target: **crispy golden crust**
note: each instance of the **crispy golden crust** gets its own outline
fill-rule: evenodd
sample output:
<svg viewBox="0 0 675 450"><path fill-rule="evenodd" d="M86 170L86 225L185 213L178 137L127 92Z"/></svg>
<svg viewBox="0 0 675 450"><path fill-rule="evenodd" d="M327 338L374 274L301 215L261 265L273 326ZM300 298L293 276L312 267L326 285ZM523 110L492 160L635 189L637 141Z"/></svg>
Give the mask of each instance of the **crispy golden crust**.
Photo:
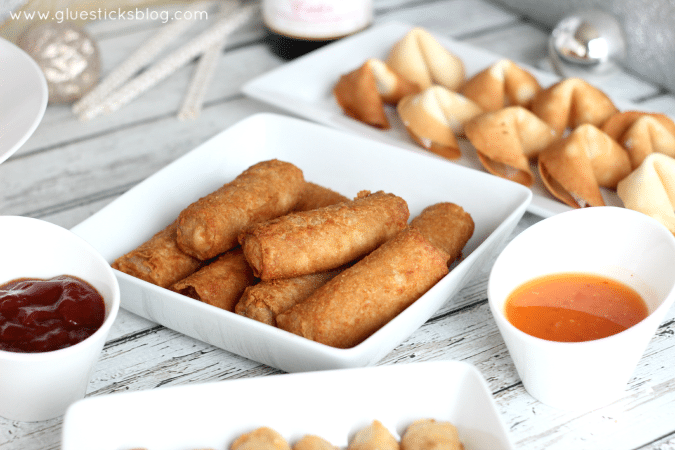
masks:
<svg viewBox="0 0 675 450"><path fill-rule="evenodd" d="M385 129L389 128L389 122L384 108L384 104L396 105L403 97L420 91L419 86L401 76L392 70L380 59L371 58L358 68L340 77L333 90L334 97L345 113L355 119L376 127Z"/></svg>
<svg viewBox="0 0 675 450"><path fill-rule="evenodd" d="M358 431L348 445L347 450L399 450L399 445L396 439L387 428L382 425L378 420L374 420L370 425Z"/></svg>
<svg viewBox="0 0 675 450"><path fill-rule="evenodd" d="M295 212L312 210L346 201L349 201L349 198L341 194L330 189L312 182L306 182L305 187L299 200L294 209Z"/></svg>
<svg viewBox="0 0 675 450"><path fill-rule="evenodd" d="M276 327L276 316L286 311L296 304L301 303L317 289L340 272L334 271L310 274L292 278L264 281L247 288L239 300L235 308L236 313Z"/></svg>
<svg viewBox="0 0 675 450"><path fill-rule="evenodd" d="M625 148L630 157L632 169L636 169L650 153L662 153L675 158L675 123L665 114L650 113L639 111L625 111L613 115L602 125L601 130Z"/></svg>
<svg viewBox="0 0 675 450"><path fill-rule="evenodd" d="M244 257L241 248L238 247L225 253L209 264L201 269L171 286L172 290L205 303L233 312L237 302L246 288L255 282L255 277Z"/></svg>
<svg viewBox="0 0 675 450"><path fill-rule="evenodd" d="M292 164L274 159L258 163L245 170L231 182L226 184L219 189L193 203L180 213L178 221L177 244L182 251L202 260L207 260L236 246L238 234L247 226L285 214L291 210L299 200L305 185L302 171Z"/></svg>
<svg viewBox="0 0 675 450"><path fill-rule="evenodd" d="M292 277L335 269L373 250L406 226L409 215L407 203L402 198L379 191L375 193L360 193L355 200L341 203L314 210L289 214L251 227L243 232L240 239L247 261L253 268L255 275L263 280Z"/></svg>
<svg viewBox="0 0 675 450"><path fill-rule="evenodd" d="M547 147L558 137L552 127L528 110L520 106L512 106L478 116L465 124L465 132L469 140L476 149L481 164L492 174L518 182L526 186L531 186L534 180L534 175L530 167L530 160Z"/></svg>
<svg viewBox="0 0 675 450"><path fill-rule="evenodd" d="M471 215L461 207L455 204L447 202L432 205L426 208L416 217L411 222L411 226L417 228L430 243L445 252L449 255L448 266L456 260L461 257L463 248L471 237L474 231L475 225Z"/></svg>
<svg viewBox="0 0 675 450"><path fill-rule="evenodd" d="M416 27L411 30L391 48L386 63L391 69L412 82L418 85L421 89L425 89L434 84L440 85L452 90L457 90L465 81L465 68L461 59L444 48L432 35L422 28Z"/></svg>
<svg viewBox="0 0 675 450"><path fill-rule="evenodd" d="M566 138L556 141L539 155L538 164L541 177L544 184L551 194L572 207L601 206L605 204L599 187L615 188L619 181L627 176L631 172L629 157L623 148L607 135L593 125L586 124L578 127Z"/></svg>
<svg viewBox="0 0 675 450"><path fill-rule="evenodd" d="M510 60L504 59L481 71L468 80L460 90L463 95L471 99L486 111L495 111L508 106L518 106L529 107L534 96L541 90L541 86L533 75Z"/></svg>
<svg viewBox="0 0 675 450"><path fill-rule="evenodd" d="M334 446L323 438L313 435L305 435L293 446L293 450L339 450L338 447Z"/></svg>
<svg viewBox="0 0 675 450"><path fill-rule="evenodd" d="M113 262L112 267L127 274L162 287L167 287L196 271L202 265L200 261L182 252L176 244L176 222L174 222L147 241L132 251L118 258Z"/></svg>
<svg viewBox="0 0 675 450"><path fill-rule="evenodd" d="M277 432L267 427L261 427L257 429L239 436L231 445L229 450L291 450L291 448L284 438Z"/></svg>
<svg viewBox="0 0 675 450"><path fill-rule="evenodd" d="M377 128L384 129L389 129L390 125L384 109L384 103L377 89L377 81L373 72L365 63L364 65L353 71L341 76L333 89L333 95L345 114L357 120Z"/></svg>
<svg viewBox="0 0 675 450"><path fill-rule="evenodd" d="M377 59L369 59L366 63L374 74L377 82L377 89L384 103L394 105L396 105L403 97L420 91L420 87L415 83L408 80L389 68L385 62Z"/></svg>
<svg viewBox="0 0 675 450"><path fill-rule="evenodd" d="M464 123L484 112L480 107L464 96L441 86L431 86L420 93L407 96L400 101L397 106L397 111L409 135L421 146L448 159L455 159L462 156L456 136L464 135Z"/></svg>
<svg viewBox="0 0 675 450"><path fill-rule="evenodd" d="M617 184L617 193L626 208L641 212L656 219L669 229L671 233L675 234L675 159L660 153L652 153L645 158L640 166Z"/></svg>
<svg viewBox="0 0 675 450"><path fill-rule="evenodd" d="M417 229L409 227L386 242L353 266L345 270L316 291L306 300L276 317L280 328L318 342L338 348L348 348L357 345L388 322L415 301L448 272L447 263L449 255L433 246Z"/></svg>
<svg viewBox="0 0 675 450"><path fill-rule="evenodd" d="M406 430L401 439L401 450L461 450L463 447L459 439L458 431L454 425L449 422L437 421L433 419L424 419L413 422Z"/></svg>
<svg viewBox="0 0 675 450"><path fill-rule="evenodd" d="M551 126L560 137L567 128L574 129L583 124L590 124L599 127L611 116L618 111L609 97L603 92L582 79L576 78L567 78L545 89L539 91L532 101L530 109L539 117Z"/></svg>

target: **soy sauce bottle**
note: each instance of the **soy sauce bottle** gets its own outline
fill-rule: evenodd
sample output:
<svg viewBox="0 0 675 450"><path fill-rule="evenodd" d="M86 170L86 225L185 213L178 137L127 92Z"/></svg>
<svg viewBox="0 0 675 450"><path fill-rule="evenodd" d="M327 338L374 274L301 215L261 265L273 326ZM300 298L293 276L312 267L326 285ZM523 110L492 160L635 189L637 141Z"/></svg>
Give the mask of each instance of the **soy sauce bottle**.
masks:
<svg viewBox="0 0 675 450"><path fill-rule="evenodd" d="M279 56L287 60L296 58L336 40L367 28L373 21L373 0L262 0L262 7L263 19L267 32L266 40L271 50Z"/></svg>

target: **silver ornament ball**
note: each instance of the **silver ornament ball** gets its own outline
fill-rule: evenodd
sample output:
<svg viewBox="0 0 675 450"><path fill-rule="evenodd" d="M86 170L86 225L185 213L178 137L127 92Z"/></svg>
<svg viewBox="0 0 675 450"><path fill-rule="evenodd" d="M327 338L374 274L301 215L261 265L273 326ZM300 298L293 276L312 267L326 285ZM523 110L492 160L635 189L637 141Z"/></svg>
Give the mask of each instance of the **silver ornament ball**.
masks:
<svg viewBox="0 0 675 450"><path fill-rule="evenodd" d="M549 39L549 55L554 67L560 75L568 77L577 76L581 77L599 75L607 75L619 70L626 55L626 43L623 30L618 20L612 15L600 10L584 10L563 18L554 28Z"/></svg>
<svg viewBox="0 0 675 450"><path fill-rule="evenodd" d="M80 27L75 24L66 22L59 23L53 22L46 22L29 27L18 39L17 44L35 60L43 72L48 84L50 104L63 103L70 103L80 98L96 84L100 75L100 60L98 48L95 41Z"/></svg>

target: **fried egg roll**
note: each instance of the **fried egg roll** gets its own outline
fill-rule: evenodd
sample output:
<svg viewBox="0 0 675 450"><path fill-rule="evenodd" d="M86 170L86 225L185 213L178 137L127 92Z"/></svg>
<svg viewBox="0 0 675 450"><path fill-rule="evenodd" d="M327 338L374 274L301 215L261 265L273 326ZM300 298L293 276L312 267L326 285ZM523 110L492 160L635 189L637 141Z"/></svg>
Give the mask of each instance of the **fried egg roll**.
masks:
<svg viewBox="0 0 675 450"><path fill-rule="evenodd" d="M276 316L308 298L314 291L334 277L339 271L332 271L305 275L292 278L263 281L253 286L247 287L235 307L235 313L276 327Z"/></svg>
<svg viewBox="0 0 675 450"><path fill-rule="evenodd" d="M341 194L330 189L312 182L306 182L305 187L299 201L295 206L294 211L306 211L316 209L345 201L349 201L349 198Z"/></svg>
<svg viewBox="0 0 675 450"><path fill-rule="evenodd" d="M401 450L461 450L464 448L459 438L458 432L456 428L452 423L444 421L436 421L433 419L422 419L414 422L406 429L401 439Z"/></svg>
<svg viewBox="0 0 675 450"><path fill-rule="evenodd" d="M234 247L237 243L238 234L245 228L255 223L263 221L285 214L291 210L299 200L305 186L303 174L301 170L292 164L274 159L258 163L248 168L233 180L215 191L191 204L180 213L178 220L177 243L181 250L201 260L207 260Z"/></svg>
<svg viewBox="0 0 675 450"><path fill-rule="evenodd" d="M370 425L358 431L348 445L347 450L399 450L399 443L389 430L380 422L378 420L374 420Z"/></svg>
<svg viewBox="0 0 675 450"><path fill-rule="evenodd" d="M279 433L272 429L267 427L260 427L248 433L246 433L238 437L230 446L230 450L291 450L290 446L287 442Z"/></svg>
<svg viewBox="0 0 675 450"><path fill-rule="evenodd" d="M127 274L159 286L167 288L174 283L196 271L202 264L199 260L181 251L176 244L176 236L177 224L175 221L150 239L132 251L118 258L112 263L112 267Z"/></svg>
<svg viewBox="0 0 675 450"><path fill-rule="evenodd" d="M234 313L235 306L245 289L254 283L255 278L251 269L245 259L240 246L220 256L214 261L192 274L174 284L170 289L189 297Z"/></svg>
<svg viewBox="0 0 675 450"><path fill-rule="evenodd" d="M448 272L448 254L432 245L416 228L408 227L354 265L346 269L312 294L308 299L276 317L279 328L327 345L339 348L350 348L360 343L413 303Z"/></svg>
<svg viewBox="0 0 675 450"><path fill-rule="evenodd" d="M447 202L442 202L427 207L416 217L411 222L411 226L416 228L435 246L449 254L448 266L461 257L463 248L471 237L474 231L474 222L470 214L466 212L463 208L455 204Z"/></svg>
<svg viewBox="0 0 675 450"><path fill-rule="evenodd" d="M381 191L372 193L365 191L360 193L355 200L344 202L318 209L293 213L252 226L241 234L240 240L247 260L252 267L255 275L263 280L294 277L334 269L372 251L407 225L409 214L407 203L402 198Z"/></svg>

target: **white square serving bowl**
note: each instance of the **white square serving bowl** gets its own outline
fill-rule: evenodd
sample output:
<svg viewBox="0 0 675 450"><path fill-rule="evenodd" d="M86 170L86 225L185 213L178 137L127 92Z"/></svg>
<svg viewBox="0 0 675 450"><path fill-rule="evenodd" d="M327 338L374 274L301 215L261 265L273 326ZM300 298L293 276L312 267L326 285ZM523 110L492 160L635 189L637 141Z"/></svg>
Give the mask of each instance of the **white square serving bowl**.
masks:
<svg viewBox="0 0 675 450"><path fill-rule="evenodd" d="M123 308L179 332L242 356L288 372L368 366L374 364L409 336L460 289L508 236L524 213L532 197L531 191L521 185L456 165L433 155L419 154L298 119L270 114L259 114L243 120L172 163L130 190L72 230L90 243L110 262L138 246L175 219L181 210L200 197L220 187L256 162L275 158L293 163L302 169L306 180L321 184L352 198L361 190L392 192L408 201L411 219L429 205L443 201L455 202L470 213L476 225L474 233L464 250L464 257L447 275L410 307L359 345L348 349L333 348L189 298L116 271L120 286Z"/></svg>
<svg viewBox="0 0 675 450"><path fill-rule="evenodd" d="M186 386L168 387L147 391L114 394L87 398L72 405L65 415L62 434L62 450L127 450L142 448L150 450L227 449L236 437L263 425L278 431L291 445L307 433L319 436L344 449L356 431L378 419L397 439L414 420L426 418L451 422L456 426L466 450L509 450L513 448L485 381L476 368L468 363L455 361L433 361L384 366L268 376Z"/></svg>

